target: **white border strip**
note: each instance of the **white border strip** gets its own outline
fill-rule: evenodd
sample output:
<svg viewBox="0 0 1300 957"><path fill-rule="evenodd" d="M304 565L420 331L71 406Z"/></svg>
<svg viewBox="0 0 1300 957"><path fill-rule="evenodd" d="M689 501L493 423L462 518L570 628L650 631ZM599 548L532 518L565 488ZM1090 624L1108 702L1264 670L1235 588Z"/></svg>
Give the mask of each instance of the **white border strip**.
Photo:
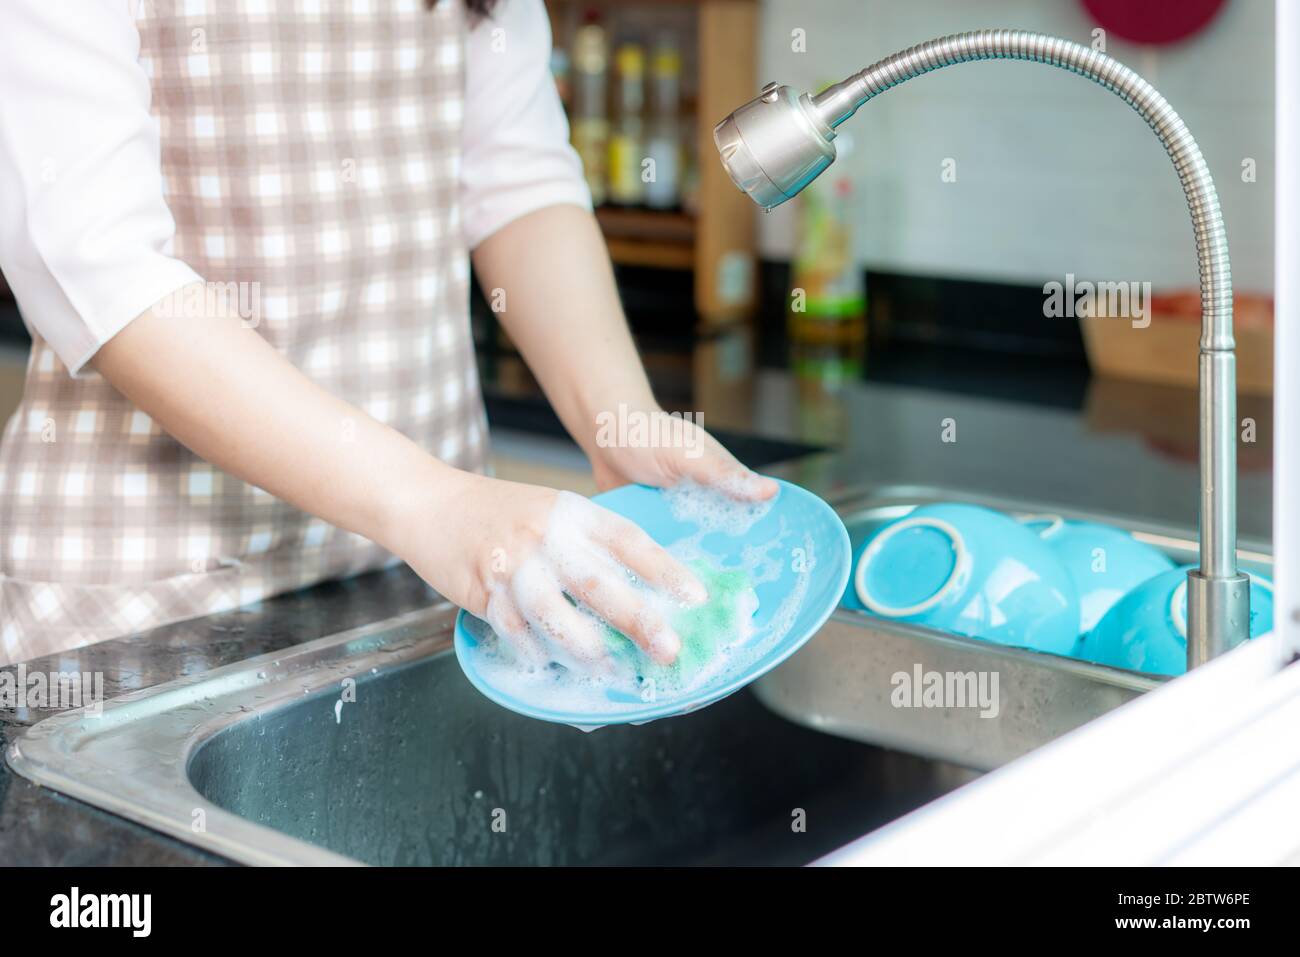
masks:
<svg viewBox="0 0 1300 957"><path fill-rule="evenodd" d="M1300 175L1300 39L1300 4L1292 0L1277 0L1275 29L1276 47L1275 128L1275 269L1274 471L1273 476L1274 537L1275 627L1282 639L1281 649L1286 658L1300 653L1300 588L1296 588L1300 562Z"/></svg>

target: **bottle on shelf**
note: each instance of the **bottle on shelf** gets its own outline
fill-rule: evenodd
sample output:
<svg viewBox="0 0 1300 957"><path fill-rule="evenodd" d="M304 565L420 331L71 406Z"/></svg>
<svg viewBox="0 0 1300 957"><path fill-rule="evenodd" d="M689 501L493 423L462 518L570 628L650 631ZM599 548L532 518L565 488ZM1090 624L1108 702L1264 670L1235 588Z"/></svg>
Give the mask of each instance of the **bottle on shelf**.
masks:
<svg viewBox="0 0 1300 957"><path fill-rule="evenodd" d="M595 205L602 205L607 199L607 157L610 139L610 126L607 109L608 49L605 29L595 12L591 12L575 34L570 68L572 104L570 114L571 141L582 162L586 179Z"/></svg>
<svg viewBox="0 0 1300 957"><path fill-rule="evenodd" d="M658 38L651 58L650 73L650 116L647 126L645 152L653 174L646 181L644 187L644 203L655 209L670 209L680 205L683 167L683 145L680 112L682 59L675 35L663 32Z"/></svg>
<svg viewBox="0 0 1300 957"><path fill-rule="evenodd" d="M797 198L798 238L792 265L792 288L789 303L789 333L794 341L840 343L861 340L865 336L866 295L865 274L856 254L854 239L855 225L862 221L857 193L850 175L851 164L843 163L811 184ZM852 139L843 134L837 142L841 159L853 150Z"/></svg>
<svg viewBox="0 0 1300 957"><path fill-rule="evenodd" d="M635 43L623 43L615 54L615 120L609 141L608 178L608 198L613 203L630 207L644 203L646 184L642 177L645 155L645 53L643 47Z"/></svg>

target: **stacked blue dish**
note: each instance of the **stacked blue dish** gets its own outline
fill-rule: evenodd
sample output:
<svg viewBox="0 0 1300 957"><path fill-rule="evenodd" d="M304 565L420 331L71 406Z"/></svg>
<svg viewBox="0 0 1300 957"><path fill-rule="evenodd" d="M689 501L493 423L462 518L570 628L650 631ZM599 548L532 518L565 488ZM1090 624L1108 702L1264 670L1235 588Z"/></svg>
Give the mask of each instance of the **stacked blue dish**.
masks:
<svg viewBox="0 0 1300 957"><path fill-rule="evenodd" d="M1077 655L1090 661L1156 674L1174 676L1186 672L1187 636L1187 573L1191 565L1164 572L1142 583L1123 597L1082 640ZM1273 596L1271 580L1260 574L1250 573L1250 614L1249 637L1253 639L1273 629Z"/></svg>
<svg viewBox="0 0 1300 957"><path fill-rule="evenodd" d="M1080 600L1067 571L1037 534L1000 512L968 504L940 503L922 506L877 530L861 549L854 568L854 593L864 610L880 617L920 624L966 636L1060 654L1069 654L1078 636Z"/></svg>
<svg viewBox="0 0 1300 957"><path fill-rule="evenodd" d="M908 622L1000 644L1077 657L1107 665L1172 676L1186 669L1186 571L1157 549L1121 529L1095 522L1069 521L1053 515L1014 518L985 507L955 503L924 505L876 530L860 548L842 605L880 617ZM1251 575L1251 638L1272 629L1272 588L1263 576Z"/></svg>

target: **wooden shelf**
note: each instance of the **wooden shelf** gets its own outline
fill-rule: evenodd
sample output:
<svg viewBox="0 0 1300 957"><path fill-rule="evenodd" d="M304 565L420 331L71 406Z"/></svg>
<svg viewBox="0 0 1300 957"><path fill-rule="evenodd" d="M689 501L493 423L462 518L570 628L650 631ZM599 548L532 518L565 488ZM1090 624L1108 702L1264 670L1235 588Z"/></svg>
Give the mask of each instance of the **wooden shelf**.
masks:
<svg viewBox="0 0 1300 957"><path fill-rule="evenodd" d="M694 217L682 211L664 211L606 206L597 209L596 216L604 234L613 260L616 264L692 270L695 266L696 221Z"/></svg>
<svg viewBox="0 0 1300 957"><path fill-rule="evenodd" d="M613 24L612 37L618 39L620 20L628 8L690 7L687 64L697 70L686 85L686 102L694 118L699 180L691 213L605 206L596 213L613 259L616 264L691 270L694 275L696 308L705 325L720 325L752 317L757 303L757 249L756 210L751 201L730 182L713 149L712 129L717 120L757 94L756 51L759 12L757 0L548 0L556 43L565 43L580 11L590 8L604 9Z"/></svg>
<svg viewBox="0 0 1300 957"><path fill-rule="evenodd" d="M685 211L609 206L601 206L596 211L596 217L607 238L634 238L666 243L694 244L696 231L696 218Z"/></svg>

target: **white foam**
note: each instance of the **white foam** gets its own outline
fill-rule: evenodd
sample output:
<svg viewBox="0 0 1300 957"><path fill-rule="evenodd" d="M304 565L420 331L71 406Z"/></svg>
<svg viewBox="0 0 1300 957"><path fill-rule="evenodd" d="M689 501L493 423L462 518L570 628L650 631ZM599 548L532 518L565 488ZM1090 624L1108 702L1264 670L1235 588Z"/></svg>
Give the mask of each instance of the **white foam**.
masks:
<svg viewBox="0 0 1300 957"><path fill-rule="evenodd" d="M629 662L607 657L600 622L585 606L555 602L561 579L580 573L631 585L650 611L668 623L687 604L681 594L667 596L649 588L597 543L606 511L578 496L561 492L539 553L526 560L511 580L508 595L500 595L499 608L508 598L513 607L544 607L529 614L523 633L510 634L504 615L495 614L490 600L488 618L493 630L479 629L475 666L485 682L507 695L557 711L590 716L612 716L642 709L648 704L688 698L708 686L721 687L754 665L787 635L805 595L814 563L811 536L802 535L803 565L794 587L760 630L752 619L759 606L756 592L740 596L731 634L719 641L717 653L708 663L672 686L647 687ZM743 546L738 564L721 565L702 543L719 531L736 537L745 535L770 509L773 502L747 503L689 482L664 493L676 519L696 525L698 531L667 548L683 564L703 560L712 567L745 572L752 588L780 579L798 541L783 520L770 540ZM600 647L600 654L581 654L581 650ZM588 731L594 723L583 720L582 727Z"/></svg>
<svg viewBox="0 0 1300 957"><path fill-rule="evenodd" d="M753 475L747 477L731 477L715 488L702 486L688 479L662 493L673 517L680 522L695 524L705 531L719 531L735 536L743 535L771 509L774 499L762 501L746 500L738 496L750 491L753 483L761 481L760 477Z"/></svg>

